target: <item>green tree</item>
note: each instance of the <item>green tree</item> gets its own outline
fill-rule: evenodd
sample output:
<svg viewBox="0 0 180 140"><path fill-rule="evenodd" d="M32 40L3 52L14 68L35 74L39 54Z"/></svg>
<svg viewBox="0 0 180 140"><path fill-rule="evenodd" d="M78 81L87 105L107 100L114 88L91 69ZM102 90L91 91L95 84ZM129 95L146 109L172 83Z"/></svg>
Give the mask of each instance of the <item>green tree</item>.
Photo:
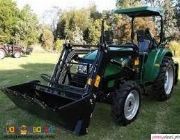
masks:
<svg viewBox="0 0 180 140"><path fill-rule="evenodd" d="M57 27L55 31L55 37L58 38L65 39L66 35L66 20L65 19L61 19L57 24Z"/></svg>
<svg viewBox="0 0 180 140"><path fill-rule="evenodd" d="M17 23L18 19L19 11L17 7L16 8L16 3L14 1L10 0L5 0L7 1L1 0L0 1L0 36L1 34L0 38L0 42L5 43L12 43L13 41L13 37L15 34L15 27Z"/></svg>
<svg viewBox="0 0 180 140"><path fill-rule="evenodd" d="M98 10L97 12L97 8L96 5L91 5L93 6L89 7L90 14L90 18L95 19L93 20L100 19L102 18L102 12L101 14Z"/></svg>
<svg viewBox="0 0 180 140"><path fill-rule="evenodd" d="M40 38L42 45L45 49L52 50L53 49L54 37L53 32L50 30L51 29L45 26L44 28L43 26L41 37Z"/></svg>
<svg viewBox="0 0 180 140"><path fill-rule="evenodd" d="M54 47L56 51L61 52L63 48L64 40L57 39L54 44Z"/></svg>
<svg viewBox="0 0 180 140"><path fill-rule="evenodd" d="M17 43L26 45L26 46L36 42L38 37L38 21L35 14L32 11L28 5L23 8L22 10L18 9L16 4L15 1L11 0L5 0L7 1L1 0L0 1L0 42L3 43Z"/></svg>
<svg viewBox="0 0 180 140"><path fill-rule="evenodd" d="M180 1L178 0L177 2L175 11L177 23L176 24L179 30L180 33Z"/></svg>
<svg viewBox="0 0 180 140"><path fill-rule="evenodd" d="M165 0L164 2L164 6L163 6L165 18L164 19L165 29L164 27L165 31L165 34L168 36L172 36L176 31L176 24L175 13L175 9L174 4L172 0Z"/></svg>
<svg viewBox="0 0 180 140"><path fill-rule="evenodd" d="M99 40L101 33L101 21L102 20L98 19L94 21L92 21L92 23L89 28L89 40L88 38L89 42L89 43L93 44L97 44L99 41Z"/></svg>
<svg viewBox="0 0 180 140"><path fill-rule="evenodd" d="M177 3L173 0L145 0L147 4L148 3L152 5L150 6L157 7L162 7L163 12L162 10L163 14L164 12L164 25L165 35L168 36L173 36L174 34L177 30L176 25L177 21L175 17L176 17L175 11L176 7L175 9L175 3ZM177 2L178 4L178 1Z"/></svg>
<svg viewBox="0 0 180 140"><path fill-rule="evenodd" d="M66 39L73 40L73 34L78 32L80 33L85 31L89 25L90 19L89 20L90 15L90 12L88 10L84 9L79 9L81 10L73 10L62 12L59 18L59 23L58 21L56 32L55 30L56 34L56 37L58 37L62 39ZM79 30L81 31L78 31Z"/></svg>
<svg viewBox="0 0 180 140"><path fill-rule="evenodd" d="M38 21L36 15L33 13L29 5L25 5L27 6L24 6L22 10L20 11L19 18L15 27L15 42L18 43L23 44L27 46L28 45L30 45L38 41L38 37L39 35L38 30L39 32Z"/></svg>

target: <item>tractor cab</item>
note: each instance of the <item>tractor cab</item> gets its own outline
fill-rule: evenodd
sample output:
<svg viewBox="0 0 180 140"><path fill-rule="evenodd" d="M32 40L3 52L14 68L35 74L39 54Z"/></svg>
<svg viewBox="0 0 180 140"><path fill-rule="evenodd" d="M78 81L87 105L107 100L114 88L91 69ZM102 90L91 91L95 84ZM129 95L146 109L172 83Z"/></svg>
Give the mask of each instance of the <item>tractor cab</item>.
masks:
<svg viewBox="0 0 180 140"><path fill-rule="evenodd" d="M163 15L160 9L149 7L135 7L137 8L133 8L119 9L114 11L115 13L120 14L124 14L130 17L131 17L131 41L134 45L135 34L136 36L137 44L140 53L143 52L148 52L152 49L157 47L158 45L162 43L163 39L163 19L162 17ZM148 27L144 29L138 30L135 33L134 28L134 22L136 18L141 17L156 17L160 17L161 21L160 37L160 39L159 43L153 38L149 28Z"/></svg>

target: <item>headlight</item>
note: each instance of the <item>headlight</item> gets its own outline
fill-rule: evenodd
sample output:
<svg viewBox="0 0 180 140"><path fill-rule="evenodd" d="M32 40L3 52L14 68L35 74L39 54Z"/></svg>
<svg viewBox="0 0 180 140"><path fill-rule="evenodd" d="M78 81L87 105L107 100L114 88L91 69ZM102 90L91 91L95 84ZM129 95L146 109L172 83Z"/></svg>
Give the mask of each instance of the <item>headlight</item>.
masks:
<svg viewBox="0 0 180 140"><path fill-rule="evenodd" d="M92 68L92 64L79 64L77 69L78 73L87 74L91 72ZM88 67L89 67L89 68L88 69Z"/></svg>
<svg viewBox="0 0 180 140"><path fill-rule="evenodd" d="M87 73L87 65L78 65L78 73L88 74Z"/></svg>

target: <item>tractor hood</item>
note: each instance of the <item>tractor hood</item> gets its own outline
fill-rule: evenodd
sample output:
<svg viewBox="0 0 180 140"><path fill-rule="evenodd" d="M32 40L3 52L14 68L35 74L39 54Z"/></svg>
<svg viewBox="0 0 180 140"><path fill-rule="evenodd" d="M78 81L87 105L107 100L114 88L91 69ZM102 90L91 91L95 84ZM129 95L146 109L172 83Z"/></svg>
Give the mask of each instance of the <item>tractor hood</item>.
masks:
<svg viewBox="0 0 180 140"><path fill-rule="evenodd" d="M111 58L118 62L120 62L118 63L123 65L121 66L129 65L129 56L133 55L135 53L133 49L134 48L129 48L132 46L109 46L108 50L108 54L107 55ZM108 64L105 69L104 75L103 78L110 82L108 82L108 88L113 87L115 81L110 79L112 78L110 77L113 77L120 73L122 69L121 68L121 67L111 63L108 63ZM97 55L98 51L99 50L95 50L95 51L89 53L83 57L82 57L80 61L83 63L87 63L92 64L94 61Z"/></svg>
<svg viewBox="0 0 180 140"><path fill-rule="evenodd" d="M131 48L126 47L128 48L125 47L114 47L110 46L109 49L109 51L116 52L122 52L122 54L126 52L131 52L129 53L133 52L133 49ZM83 59L90 60L95 60L97 54L97 50L94 51L89 53L83 57Z"/></svg>

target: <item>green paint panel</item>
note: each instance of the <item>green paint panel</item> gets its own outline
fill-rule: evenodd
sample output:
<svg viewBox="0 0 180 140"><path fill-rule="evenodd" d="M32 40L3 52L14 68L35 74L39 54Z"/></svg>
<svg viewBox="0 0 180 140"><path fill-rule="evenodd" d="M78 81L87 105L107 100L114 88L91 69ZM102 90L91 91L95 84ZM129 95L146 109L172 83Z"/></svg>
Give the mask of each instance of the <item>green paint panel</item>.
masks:
<svg viewBox="0 0 180 140"><path fill-rule="evenodd" d="M110 63L109 64L108 63L104 73L104 78L108 77L106 76L111 76L117 74L121 71L121 67L116 65L114 65ZM90 60L94 60L96 56L97 52L97 50L93 52L91 52L85 56L83 57L86 59ZM125 51L130 50L130 51L133 49L125 48L115 48L111 47L110 50ZM114 82L116 81L113 80L108 82L108 87L112 87L114 86ZM123 58L121 57L119 58L113 58L119 62L123 60Z"/></svg>
<svg viewBox="0 0 180 140"><path fill-rule="evenodd" d="M113 81L109 81L108 84L108 88L114 87L115 81L116 80L111 80Z"/></svg>
<svg viewBox="0 0 180 140"><path fill-rule="evenodd" d="M111 64L108 64L105 70L104 77L110 76L116 74L117 74L121 71L121 67ZM113 80L108 82L108 86L109 88L114 86L114 82L116 81Z"/></svg>
<svg viewBox="0 0 180 140"><path fill-rule="evenodd" d="M143 82L153 82L157 77L159 73L160 67L161 64L164 57L165 56L172 56L172 51L171 53L170 49L166 48L157 48L159 49L155 49L151 51L148 55L147 61L145 62L143 76Z"/></svg>

